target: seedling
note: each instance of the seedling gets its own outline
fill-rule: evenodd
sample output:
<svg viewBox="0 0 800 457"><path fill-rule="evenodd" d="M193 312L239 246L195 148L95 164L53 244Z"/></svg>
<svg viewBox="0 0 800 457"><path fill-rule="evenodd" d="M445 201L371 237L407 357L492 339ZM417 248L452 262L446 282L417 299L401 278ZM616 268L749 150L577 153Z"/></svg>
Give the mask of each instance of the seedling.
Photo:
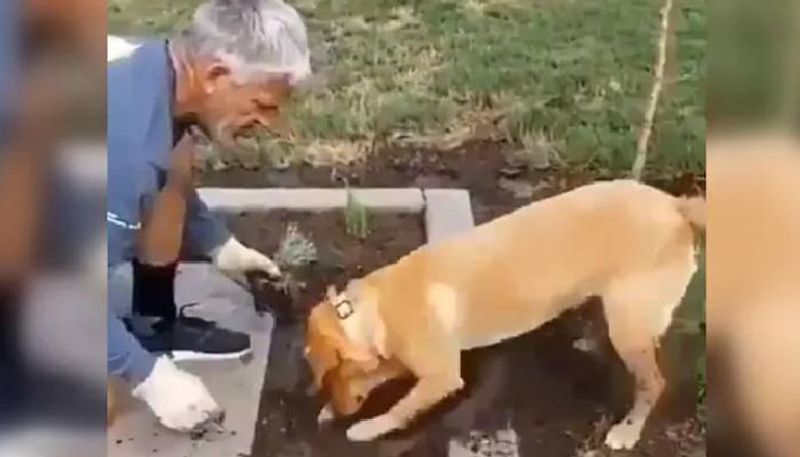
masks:
<svg viewBox="0 0 800 457"><path fill-rule="evenodd" d="M523 130L518 136L523 146L521 150L515 152L513 158L522 163L535 170L544 170L549 169L554 162L559 166L565 166L565 163L558 153L559 145L542 131L537 131Z"/></svg>
<svg viewBox="0 0 800 457"><path fill-rule="evenodd" d="M362 240L366 239L370 232L369 227L369 216L367 208L359 201L354 192L350 189L349 182L346 177L340 175L335 167L330 175L333 181L339 180L343 181L347 192L347 198L346 205L344 209L344 214L346 233L349 235Z"/></svg>
<svg viewBox="0 0 800 457"><path fill-rule="evenodd" d="M270 311L279 322L292 322L293 304L304 286L300 278L305 268L316 262L318 258L317 249L313 242L302 234L295 223L290 223L287 228L273 259L283 273L281 278L277 280L266 279L262 276L250 277L251 284L260 288L260 298L255 304L257 312Z"/></svg>
<svg viewBox="0 0 800 457"><path fill-rule="evenodd" d="M362 240L367 238L369 234L369 215L366 207L359 202L354 193L348 190L347 195L347 203L344 211L346 230L348 234Z"/></svg>
<svg viewBox="0 0 800 457"><path fill-rule="evenodd" d="M318 260L318 253L315 244L299 231L297 224L291 223L287 225L286 232L273 258L283 273L283 276L275 285L293 298L297 296L300 284L296 279L297 273L304 268L314 263Z"/></svg>
<svg viewBox="0 0 800 457"><path fill-rule="evenodd" d="M291 223L287 225L286 232L274 257L279 267L286 270L295 270L310 265L318 260L318 255L316 247L313 242L300 232L296 223Z"/></svg>

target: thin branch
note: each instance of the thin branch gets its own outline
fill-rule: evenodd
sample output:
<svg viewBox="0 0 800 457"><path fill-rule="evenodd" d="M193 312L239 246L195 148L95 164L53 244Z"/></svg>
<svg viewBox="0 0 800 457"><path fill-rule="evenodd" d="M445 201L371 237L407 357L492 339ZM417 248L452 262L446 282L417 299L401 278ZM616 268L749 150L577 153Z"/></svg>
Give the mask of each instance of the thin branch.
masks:
<svg viewBox="0 0 800 457"><path fill-rule="evenodd" d="M658 44L658 51L653 84L649 99L644 121L637 143L636 157L632 169L632 177L637 180L640 180L647 158L647 152L649 141L652 131L655 116L663 85L664 71L666 62L667 40L670 18L673 5L673 0L666 0L661 10L661 31Z"/></svg>

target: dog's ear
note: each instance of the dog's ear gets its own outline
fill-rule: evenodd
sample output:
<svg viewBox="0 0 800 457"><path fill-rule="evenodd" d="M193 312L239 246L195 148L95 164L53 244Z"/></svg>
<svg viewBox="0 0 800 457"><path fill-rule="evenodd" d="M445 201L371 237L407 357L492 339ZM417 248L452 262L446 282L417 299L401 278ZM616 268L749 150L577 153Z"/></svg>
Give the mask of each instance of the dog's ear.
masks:
<svg viewBox="0 0 800 457"><path fill-rule="evenodd" d="M353 343L344 332L332 306L321 309L316 315L314 321L318 331L317 332L324 346L331 347L335 349L337 357L337 365L347 362L353 362L360 370L369 371L376 369L380 362L377 354L368 348ZM329 293L335 294L335 289L330 288Z"/></svg>
<svg viewBox="0 0 800 457"><path fill-rule="evenodd" d="M369 349L353 343L349 339L343 331L337 320L326 320L322 322L322 329L321 334L323 338L324 346L334 349L336 356L336 367L344 363L353 364L359 369L363 371L371 371L377 368L380 362L378 356L374 352Z"/></svg>
<svg viewBox="0 0 800 457"><path fill-rule="evenodd" d="M329 373L338 368L341 363L341 359L338 352L334 347L324 346L316 350L311 351L311 354L308 359L311 366L314 377L314 385L320 390L324 390L324 382L325 378Z"/></svg>
<svg viewBox="0 0 800 457"><path fill-rule="evenodd" d="M323 389L323 382L326 374L335 369L340 365L341 361L338 350L335 343L328 335L324 328L325 324L323 320L316 319L312 312L307 333L307 344L305 352L305 357L311 368L314 379L314 385L319 389Z"/></svg>
<svg viewBox="0 0 800 457"><path fill-rule="evenodd" d="M365 372L375 371L380 366L380 360L378 355L369 350L353 345L348 342L340 347L340 352L339 354L341 361L345 363L350 362L356 365L359 370Z"/></svg>
<svg viewBox="0 0 800 457"><path fill-rule="evenodd" d="M330 336L330 320L328 307L321 304L313 309L310 314L307 322L306 337L305 357L310 366L314 380L314 385L319 389L323 389L323 381L326 374L338 367L341 362L335 343Z"/></svg>

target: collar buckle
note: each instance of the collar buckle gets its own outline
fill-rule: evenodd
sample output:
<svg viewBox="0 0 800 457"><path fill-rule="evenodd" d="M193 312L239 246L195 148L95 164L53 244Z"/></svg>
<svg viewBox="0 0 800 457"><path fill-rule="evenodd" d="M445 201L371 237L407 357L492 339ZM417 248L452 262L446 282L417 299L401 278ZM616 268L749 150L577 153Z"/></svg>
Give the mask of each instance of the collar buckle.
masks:
<svg viewBox="0 0 800 457"><path fill-rule="evenodd" d="M354 308L351 301L348 299L344 298L333 304L334 309L336 312L340 320L344 320L348 318L354 314Z"/></svg>

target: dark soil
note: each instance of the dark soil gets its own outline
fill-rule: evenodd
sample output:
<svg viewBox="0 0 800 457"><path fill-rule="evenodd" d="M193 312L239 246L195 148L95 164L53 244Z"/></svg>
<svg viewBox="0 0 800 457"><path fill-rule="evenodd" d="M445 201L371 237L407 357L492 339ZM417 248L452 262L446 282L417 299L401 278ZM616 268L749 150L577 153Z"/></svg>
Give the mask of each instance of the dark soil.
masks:
<svg viewBox="0 0 800 457"><path fill-rule="evenodd" d="M518 433L520 454L526 457L600 457L614 455L601 446L610 421L620 419L632 402L633 382L608 341L599 303L593 301L529 334L494 347L467 352L463 355L465 391L425 416L408 431L370 444L349 444L344 435L348 423L339 423L320 429L315 421L322 400L308 394L310 378L303 356L303 321L278 326L274 332L252 457L394 457L445 457L451 438L467 439L472 431L492 432L510 426ZM442 153L402 149L374 156L370 161L338 169L356 187L459 187L471 190L474 214L480 224L534 200L543 198L592 181L590 174L534 171L507 161L503 143L475 143L457 151ZM341 213L311 214L272 213L232 217L230 227L246 242L266 252L274 252L288 220L299 222L302 232L313 238L320 252L320 263L307 274L308 284L294 307L300 317L323 296L327 284L342 284L392 262L424 242L422 222L417 216L373 215L370 236L362 242L345 234ZM696 392L693 365L703 341L689 341L682 335L670 334L663 343L661 352L668 388L652 415L636 451L617 455L664 457L705 456L704 433L695 418ZM247 171L239 169L204 174L203 185L226 187L337 187L341 184L331 179L331 169L299 166L283 171ZM410 387L410 382L397 382L379 390L367 403L365 417L385 410ZM703 181L689 175L653 183L674 194L702 192ZM497 183L502 178L534 187L533 196L515 196ZM573 348L574 339L588 335L599 343L596 351L584 352Z"/></svg>

